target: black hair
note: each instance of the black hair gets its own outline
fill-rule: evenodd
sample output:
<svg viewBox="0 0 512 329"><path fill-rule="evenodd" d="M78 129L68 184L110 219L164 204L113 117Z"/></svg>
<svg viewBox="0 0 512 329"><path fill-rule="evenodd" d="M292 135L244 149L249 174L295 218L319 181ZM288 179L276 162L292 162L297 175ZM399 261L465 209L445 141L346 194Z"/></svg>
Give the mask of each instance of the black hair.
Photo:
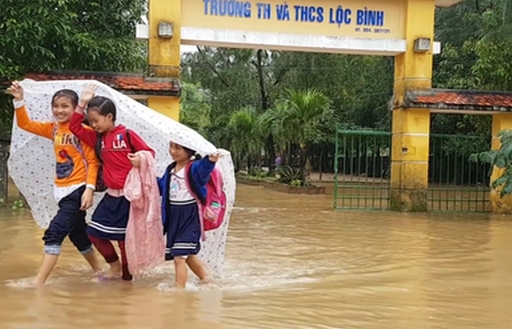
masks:
<svg viewBox="0 0 512 329"><path fill-rule="evenodd" d="M111 99L101 96L95 96L89 103L88 105L87 112L94 111L98 112L101 116L106 116L110 114L112 115L112 121L114 121L115 123L116 117L116 108L114 103Z"/></svg>
<svg viewBox="0 0 512 329"><path fill-rule="evenodd" d="M73 108L76 108L78 104L79 98L78 94L74 91L69 89L63 89L59 90L53 95L51 103L53 107L55 101L59 98L64 97L70 100L72 104Z"/></svg>
<svg viewBox="0 0 512 329"><path fill-rule="evenodd" d="M90 127L92 127L92 125L90 121L87 117L88 116L84 116L84 119L82 120L82 124L84 124Z"/></svg>
<svg viewBox="0 0 512 329"><path fill-rule="evenodd" d="M182 146L182 147L184 150L189 156L190 159L193 155L195 158L194 160L200 160L202 159L201 155L196 152L196 151L186 147Z"/></svg>
<svg viewBox="0 0 512 329"><path fill-rule="evenodd" d="M183 148L183 149L188 155L190 159L193 155L195 159L193 160L200 160L202 159L201 155L194 150L191 149L176 143L171 141L170 144L174 144L179 146Z"/></svg>

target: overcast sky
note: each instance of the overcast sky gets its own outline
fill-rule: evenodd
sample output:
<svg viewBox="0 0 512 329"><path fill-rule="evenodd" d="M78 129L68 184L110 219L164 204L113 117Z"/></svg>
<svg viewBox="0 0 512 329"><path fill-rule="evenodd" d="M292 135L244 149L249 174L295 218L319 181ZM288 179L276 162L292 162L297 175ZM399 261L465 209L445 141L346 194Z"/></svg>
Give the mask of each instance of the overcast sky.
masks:
<svg viewBox="0 0 512 329"><path fill-rule="evenodd" d="M197 51L197 50L196 46L185 45L181 45L180 47L180 51L182 54L186 52L193 52Z"/></svg>

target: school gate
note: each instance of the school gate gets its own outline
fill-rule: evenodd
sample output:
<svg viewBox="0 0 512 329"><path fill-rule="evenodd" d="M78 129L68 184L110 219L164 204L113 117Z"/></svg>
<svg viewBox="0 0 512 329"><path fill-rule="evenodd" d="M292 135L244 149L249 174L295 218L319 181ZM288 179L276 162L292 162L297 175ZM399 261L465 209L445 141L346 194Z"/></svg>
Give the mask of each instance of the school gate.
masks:
<svg viewBox="0 0 512 329"><path fill-rule="evenodd" d="M248 48L346 54L358 54L395 57L394 95L391 104L393 119L391 136L389 198L390 208L396 210L423 211L428 209L428 191L430 130L430 116L433 111L445 113L477 113L482 108L462 107L456 102L460 95L453 91L443 91L443 99L439 99L440 91L431 89L433 55L440 52L440 45L433 40L435 8L455 5L463 0L351 0L345 1L323 0L264 1L208 0L149 0L149 24L137 26L136 38L149 41L148 59L152 76L166 78L180 78L180 45L201 45L223 47ZM175 119L179 119L179 97L165 98L148 98L148 106ZM512 126L511 114L486 109L486 114L493 115L493 132ZM452 103L442 101L451 95L456 99ZM499 147L499 140L493 139L492 148Z"/></svg>

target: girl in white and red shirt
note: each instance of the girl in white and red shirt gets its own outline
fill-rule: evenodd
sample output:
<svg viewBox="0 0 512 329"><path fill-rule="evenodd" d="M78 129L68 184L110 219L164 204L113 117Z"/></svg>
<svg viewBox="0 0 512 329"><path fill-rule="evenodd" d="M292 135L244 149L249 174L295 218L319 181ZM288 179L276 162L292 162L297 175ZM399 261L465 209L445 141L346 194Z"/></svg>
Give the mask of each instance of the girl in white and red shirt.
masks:
<svg viewBox="0 0 512 329"><path fill-rule="evenodd" d="M87 232L91 241L110 266L110 271L104 274L104 278L111 278L122 274L122 280L132 280L132 276L129 272L126 257L124 241L129 216L130 202L123 196L123 190L127 176L133 166L138 167L140 163L140 157L134 153L142 150L149 151L154 155L154 151L134 132L121 125L116 125L116 107L112 100L101 96L94 97L96 86L89 86L83 92L78 106L70 121L70 130L82 141L91 147L95 147L103 167L102 171L103 181L107 189L105 195L98 205L92 216ZM87 105L87 119L94 130L86 129L81 125L84 118L84 110ZM121 252L122 264L120 261L111 240L117 241Z"/></svg>

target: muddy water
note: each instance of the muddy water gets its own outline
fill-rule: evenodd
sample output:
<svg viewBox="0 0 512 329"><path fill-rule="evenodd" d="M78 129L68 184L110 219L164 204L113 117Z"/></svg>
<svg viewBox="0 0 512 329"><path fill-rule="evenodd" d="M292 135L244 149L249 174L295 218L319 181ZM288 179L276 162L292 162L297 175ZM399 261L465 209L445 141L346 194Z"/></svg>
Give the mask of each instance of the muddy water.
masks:
<svg viewBox="0 0 512 329"><path fill-rule="evenodd" d="M224 278L217 287L199 287L193 281L189 291L177 292L170 290L173 278L172 268L166 264L152 276L133 284L120 282L94 282L83 262L67 241L62 257L49 285L39 290L27 287L27 282L35 275L42 253L41 232L36 228L27 212L0 211L0 329L29 329L92 328L96 329L241 328L363 328L368 329L479 328L512 328L512 221L505 217L458 215L422 215L379 212L331 212L331 199L326 196L290 196L255 187L239 186L237 205L230 230Z"/></svg>

